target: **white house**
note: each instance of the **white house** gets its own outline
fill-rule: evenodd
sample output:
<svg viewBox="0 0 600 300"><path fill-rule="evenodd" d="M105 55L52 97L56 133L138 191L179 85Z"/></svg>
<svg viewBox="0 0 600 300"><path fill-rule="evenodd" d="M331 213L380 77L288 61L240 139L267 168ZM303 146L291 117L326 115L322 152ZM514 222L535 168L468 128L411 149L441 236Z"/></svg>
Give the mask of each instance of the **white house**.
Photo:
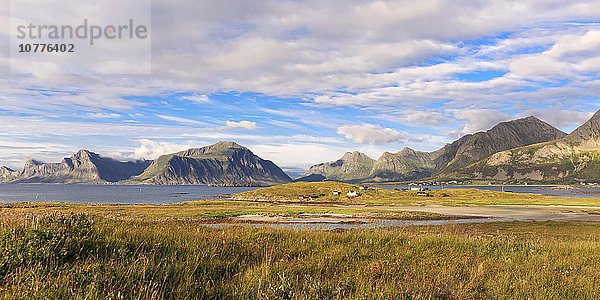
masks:
<svg viewBox="0 0 600 300"><path fill-rule="evenodd" d="M355 197L359 196L358 192L354 191L348 191L347 194L348 197Z"/></svg>

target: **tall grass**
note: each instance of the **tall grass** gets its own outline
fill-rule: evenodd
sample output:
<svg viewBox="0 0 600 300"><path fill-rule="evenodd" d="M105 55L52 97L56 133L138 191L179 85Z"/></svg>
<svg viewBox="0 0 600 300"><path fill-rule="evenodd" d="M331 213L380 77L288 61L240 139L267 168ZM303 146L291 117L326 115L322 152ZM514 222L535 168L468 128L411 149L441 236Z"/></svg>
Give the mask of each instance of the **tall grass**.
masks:
<svg viewBox="0 0 600 300"><path fill-rule="evenodd" d="M209 228L194 222L171 221L149 222L130 220L111 220L83 215L51 215L36 219L2 218L0 229L0 298L100 299L399 299L533 298L538 299L597 299L600 295L600 225L592 223L528 223L463 225L336 231L233 227Z"/></svg>

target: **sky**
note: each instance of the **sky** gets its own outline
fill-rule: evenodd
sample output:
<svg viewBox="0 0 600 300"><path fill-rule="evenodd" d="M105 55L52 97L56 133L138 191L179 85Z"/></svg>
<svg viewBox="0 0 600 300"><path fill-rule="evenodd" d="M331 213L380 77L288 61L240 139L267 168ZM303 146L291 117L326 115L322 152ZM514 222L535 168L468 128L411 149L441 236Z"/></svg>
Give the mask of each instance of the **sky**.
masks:
<svg viewBox="0 0 600 300"><path fill-rule="evenodd" d="M151 73L137 75L91 74L56 74L51 63L26 74L10 74L9 5L5 0L0 7L0 163L18 170L29 157L49 162L58 161L82 148L119 159L153 159L163 154L222 141L235 141L294 175L316 163L338 159L344 152L359 150L377 159L384 151L396 152L406 147L426 151L435 150L463 135L489 129L499 122L533 115L569 133L600 108L600 2L547 0L523 1L476 1L234 0L154 0L151 9ZM116 61L109 54L94 62L98 68L114 65L129 67L126 61ZM98 5L86 8L92 16L110 12L114 9ZM49 7L42 11L50 15L61 9Z"/></svg>

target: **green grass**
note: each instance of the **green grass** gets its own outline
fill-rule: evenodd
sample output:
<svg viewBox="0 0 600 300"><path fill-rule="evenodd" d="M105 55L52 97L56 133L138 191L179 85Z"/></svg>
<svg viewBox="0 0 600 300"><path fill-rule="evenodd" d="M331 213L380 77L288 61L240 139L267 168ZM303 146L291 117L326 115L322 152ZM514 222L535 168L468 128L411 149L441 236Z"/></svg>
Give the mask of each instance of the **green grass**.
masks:
<svg viewBox="0 0 600 300"><path fill-rule="evenodd" d="M346 196L347 190L357 190L354 185L334 182L297 182L253 190L235 195L235 199L261 201L301 202L306 203L317 202L351 204L386 205L429 205L433 204L442 205L555 205L578 206L600 206L600 198L561 198L536 194L514 193L482 190L476 189L449 189L430 191L431 197L416 196L416 192L379 189L375 190L359 191L362 195L353 199ZM299 200L298 195L322 194L326 195L315 200ZM343 191L341 196L331 195L334 190Z"/></svg>
<svg viewBox="0 0 600 300"><path fill-rule="evenodd" d="M600 223L502 223L339 231L303 230L234 227L208 228L194 221L146 221L134 219L110 219L82 214L42 213L36 208L8 208L3 210L0 220L0 298L47 299L389 299L525 299L597 299L600 295Z"/></svg>
<svg viewBox="0 0 600 300"><path fill-rule="evenodd" d="M445 217L434 213L407 211L395 208L358 205L354 206L327 204L321 204L289 203L283 204L264 202L255 202L212 200L201 200L165 205L99 205L56 203L21 203L0 205L0 214L15 213L22 213L47 214L51 213L72 214L79 214L83 213L115 220L132 220L156 222L174 220L199 220L209 222L213 220L245 215L284 216L296 216L302 214L345 214L360 217L404 219L439 219Z"/></svg>

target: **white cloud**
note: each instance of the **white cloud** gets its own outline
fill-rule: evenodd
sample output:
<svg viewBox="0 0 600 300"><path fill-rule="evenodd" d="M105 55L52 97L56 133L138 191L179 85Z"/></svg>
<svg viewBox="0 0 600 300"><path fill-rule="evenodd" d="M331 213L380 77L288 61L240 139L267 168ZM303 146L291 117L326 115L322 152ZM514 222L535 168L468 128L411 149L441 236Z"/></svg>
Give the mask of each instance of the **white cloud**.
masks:
<svg viewBox="0 0 600 300"><path fill-rule="evenodd" d="M233 121L226 121L225 124L225 129L239 129L252 130L256 130L257 126L256 122L248 121L241 121L237 122Z"/></svg>
<svg viewBox="0 0 600 300"><path fill-rule="evenodd" d="M173 116L165 115L155 115L158 117L165 120L188 125L206 125L206 123L191 119Z"/></svg>
<svg viewBox="0 0 600 300"><path fill-rule="evenodd" d="M188 149L193 147L187 145L179 144L163 142L158 142L147 139L139 139L139 146L133 150L133 154L135 158L142 159L155 159L162 155L169 154L181 151Z"/></svg>
<svg viewBox="0 0 600 300"><path fill-rule="evenodd" d="M511 116L506 113L497 110L487 109L460 109L453 112L456 117L466 121L466 124L462 130L463 134L469 134L490 129L494 126L503 121L511 120Z"/></svg>
<svg viewBox="0 0 600 300"><path fill-rule="evenodd" d="M364 122L365 117L388 115L400 118L402 124L444 124L444 132L471 132L488 129L496 123L511 118L498 108L528 112L567 100L573 112L561 115L558 111L539 111L540 117L557 126L569 126L583 119L599 100L600 89L598 43L600 26L597 22L600 8L597 0L579 1L441 1L285 0L179 1L155 0L153 18L157 26L152 27L153 57L153 74L149 76L90 76L47 75L56 65L48 65L31 75L8 76L8 55L0 52L0 69L6 71L0 82L0 106L7 115L26 115L31 117L0 122L1 133L24 141L53 140L58 137L72 149L82 140L94 145L85 135L103 136L110 145L100 150L133 149L132 142L142 138L161 140L172 135L197 137L197 142L224 138L252 143L253 139L269 139L272 143L295 144L287 140L310 134L304 141L329 147L345 141L344 148L353 147L352 141L361 140L367 146L401 140L416 141L420 138L391 128L346 125L350 117ZM249 121L222 123L240 116L232 114L211 120L205 115L177 115L176 111L159 111L148 98L185 94L180 99L204 105L235 105L211 100L207 95L224 91L264 93L270 96L292 96L304 99L312 105L281 108L279 114L272 107L261 112L271 113L276 125L294 132L285 136L263 136L220 131L229 128L254 130L258 126ZM125 116L143 112L146 118L136 118L140 125L60 122L58 118L76 113L89 117L113 117L103 111L118 112ZM489 80L473 81L458 79L459 74L488 71L507 72L504 76ZM101 6L85 6L89 15L99 16L112 12ZM347 116L319 110L323 107L351 107ZM7 46L9 26L0 27L0 45ZM174 123L155 125L146 121L153 115ZM336 139L334 143L324 137L337 131L351 140ZM98 67L114 65L108 51L106 59L97 59ZM52 15L60 12L60 6L35 12ZM291 157L309 148L299 145ZM489 41L483 47L474 42L483 38ZM242 115L247 107L237 105ZM423 107L434 107L433 111L423 111ZM428 138L423 146L435 143ZM465 122L459 124L451 115ZM315 146L313 151L326 151Z"/></svg>
<svg viewBox="0 0 600 300"><path fill-rule="evenodd" d="M207 104L211 102L211 100L209 97L209 96L202 94L195 94L191 95L185 96L180 97L180 99L194 102L200 104Z"/></svg>
<svg viewBox="0 0 600 300"><path fill-rule="evenodd" d="M393 119L401 122L410 124L411 123L415 123L424 125L433 126L440 124L442 121L447 120L443 113L433 111L429 111L425 109L421 110L416 110L401 112L398 113L399 117Z"/></svg>
<svg viewBox="0 0 600 300"><path fill-rule="evenodd" d="M510 64L510 71L516 76L520 76L528 79L545 80L576 79L580 75L576 72L583 71L592 72L600 69L592 64L600 59L600 54L598 50L600 47L600 30L591 30L583 34L574 35L570 34L558 37L556 42L549 50L539 53L524 55L514 61Z"/></svg>
<svg viewBox="0 0 600 300"><path fill-rule="evenodd" d="M120 118L122 115L114 113L88 113L87 112L86 117L90 118L107 119L111 119Z"/></svg>
<svg viewBox="0 0 600 300"><path fill-rule="evenodd" d="M364 124L362 125L348 125L339 127L337 132L345 137L358 143L379 144L383 144L395 142L401 142L403 138L407 138L406 134L391 128L385 128L378 125L368 124Z"/></svg>
<svg viewBox="0 0 600 300"><path fill-rule="evenodd" d="M598 19L598 1L555 1L548 3L533 0L508 3L488 0L449 2L430 0L416 2L340 0L299 2L288 0L277 1L239 0L221 2L213 0L203 1L184 0L176 5L166 0L159 0L154 3L153 20L162 26L152 27L153 47L153 74L149 77L26 76L0 83L7 101L0 100L0 106L12 111L29 112L35 107L64 108L73 105L98 108L131 109L144 104L141 100L126 100L121 96L144 95L160 95L171 92L193 92L181 98L203 104L211 103L205 93L212 91L250 91L282 96L292 95L314 99L319 104L338 106L403 106L418 101L428 102L449 99L463 103L488 105L489 101L511 101L515 89L533 85L529 79L546 79L540 72L571 76L579 72L595 72L599 70L593 47L597 45L595 32L599 25L585 22ZM451 77L459 73L480 70L513 70L505 79L487 82L465 83ZM519 49L548 46L561 60L533 55L512 57ZM496 44L481 47L465 46L460 40L474 40L514 31L514 37L499 38ZM45 95L26 90L32 86L40 86L55 90L74 89L68 93ZM90 14L103 16L111 13L103 7L85 7ZM60 14L61 8L42 10L47 15ZM340 89L353 92L352 96L335 94ZM587 89L571 90L570 95L578 95ZM178 47L180 40L186 40L189 47ZM572 20L581 20L582 24L572 24ZM9 58L0 56L0 63ZM526 98L528 93L519 93Z"/></svg>
<svg viewBox="0 0 600 300"><path fill-rule="evenodd" d="M524 116L529 115L533 115L541 119L558 128L568 131L574 127L577 127L581 125L591 118L594 112L586 111L579 111L568 109L563 108L562 105L558 105L548 108L529 110L520 115Z"/></svg>
<svg viewBox="0 0 600 300"><path fill-rule="evenodd" d="M311 165L326 161L338 159L346 150L342 144L338 146L329 144L294 142L290 141L277 144L259 144L251 145L250 148L253 152L262 158L270 160L281 166L294 166L304 169L308 169Z"/></svg>

